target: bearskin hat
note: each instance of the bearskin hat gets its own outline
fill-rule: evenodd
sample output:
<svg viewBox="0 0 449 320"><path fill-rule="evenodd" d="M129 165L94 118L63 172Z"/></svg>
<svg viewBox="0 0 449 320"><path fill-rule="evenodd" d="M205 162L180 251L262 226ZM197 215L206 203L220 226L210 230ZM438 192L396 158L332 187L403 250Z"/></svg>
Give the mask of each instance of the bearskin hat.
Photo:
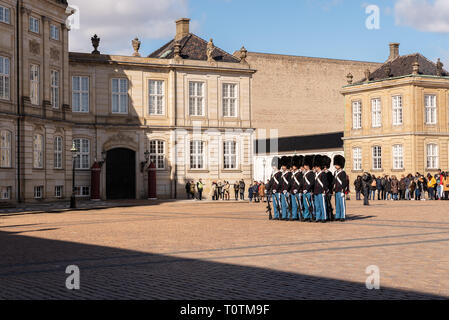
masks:
<svg viewBox="0 0 449 320"><path fill-rule="evenodd" d="M295 156L297 155L293 156L292 161L292 167L300 168L301 166L301 160L300 156Z"/></svg>
<svg viewBox="0 0 449 320"><path fill-rule="evenodd" d="M291 162L291 161L290 157L284 156L281 159L281 167L284 166L288 168L286 169L290 168Z"/></svg>
<svg viewBox="0 0 449 320"><path fill-rule="evenodd" d="M331 158L327 156L323 156L323 167L330 168L332 160Z"/></svg>
<svg viewBox="0 0 449 320"><path fill-rule="evenodd" d="M339 166L343 169L345 166L345 159L344 157L340 155L336 155L334 158L334 165L338 165Z"/></svg>
<svg viewBox="0 0 449 320"><path fill-rule="evenodd" d="M312 168L313 167L321 167L322 160L322 156L320 155L314 155L313 162Z"/></svg>
<svg viewBox="0 0 449 320"><path fill-rule="evenodd" d="M279 157L274 157L272 160L272 164L271 162L272 167L276 167L278 169L282 168L281 167L281 165Z"/></svg>
<svg viewBox="0 0 449 320"><path fill-rule="evenodd" d="M304 156L300 155L302 156L299 156L299 168L304 166Z"/></svg>
<svg viewBox="0 0 449 320"><path fill-rule="evenodd" d="M310 168L314 167L313 166L313 164L314 156L312 155L308 155L304 157L303 166L308 166Z"/></svg>

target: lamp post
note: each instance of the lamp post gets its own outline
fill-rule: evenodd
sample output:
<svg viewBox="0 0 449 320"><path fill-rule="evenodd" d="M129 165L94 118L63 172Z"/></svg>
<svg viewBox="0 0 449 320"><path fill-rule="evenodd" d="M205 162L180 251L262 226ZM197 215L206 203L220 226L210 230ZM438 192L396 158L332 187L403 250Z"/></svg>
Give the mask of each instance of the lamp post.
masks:
<svg viewBox="0 0 449 320"><path fill-rule="evenodd" d="M72 154L72 193L70 201L70 208L72 209L76 208L76 197L75 178L75 161L78 150L76 147L75 143L73 143L71 150L70 150Z"/></svg>
<svg viewBox="0 0 449 320"><path fill-rule="evenodd" d="M266 171L266 160L264 157L263 162L263 182L265 185Z"/></svg>

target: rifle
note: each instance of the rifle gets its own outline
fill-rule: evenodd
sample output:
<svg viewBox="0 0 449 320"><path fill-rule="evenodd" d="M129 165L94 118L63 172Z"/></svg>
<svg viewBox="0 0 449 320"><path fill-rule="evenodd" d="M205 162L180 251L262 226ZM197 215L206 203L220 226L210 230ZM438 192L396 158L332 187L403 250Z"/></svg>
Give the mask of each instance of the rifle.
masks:
<svg viewBox="0 0 449 320"><path fill-rule="evenodd" d="M270 198L272 198L268 196L268 193L267 195L267 211L266 211L269 215L269 220L272 220L273 218L272 213L271 202L270 204L271 200Z"/></svg>
<svg viewBox="0 0 449 320"><path fill-rule="evenodd" d="M299 213L299 219L302 220L303 220L303 212L301 194L299 193L297 193L294 197L297 204L298 209ZM298 195L298 197L295 196Z"/></svg>
<svg viewBox="0 0 449 320"><path fill-rule="evenodd" d="M288 210L290 213L290 218L292 218L292 204L290 195L288 192L283 195L285 196L288 208ZM288 217L288 211L287 213L287 219Z"/></svg>
<svg viewBox="0 0 449 320"><path fill-rule="evenodd" d="M304 196L305 200L306 200L309 212L309 214L310 212L312 219L314 215L313 214L314 210L313 212L313 202L312 200L312 205L310 202L307 196L305 194Z"/></svg>

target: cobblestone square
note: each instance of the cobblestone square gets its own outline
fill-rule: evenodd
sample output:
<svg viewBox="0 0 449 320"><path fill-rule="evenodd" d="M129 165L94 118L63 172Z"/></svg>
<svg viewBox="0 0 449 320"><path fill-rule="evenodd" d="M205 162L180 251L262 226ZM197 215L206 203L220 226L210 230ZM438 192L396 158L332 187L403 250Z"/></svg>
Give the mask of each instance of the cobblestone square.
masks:
<svg viewBox="0 0 449 320"><path fill-rule="evenodd" d="M264 204L186 201L174 202L135 203L125 207L46 212L35 211L16 213L10 212L0 213L0 299L268 299L447 299L449 295L449 253L449 218L448 201L372 202L368 208L355 201L348 201L348 221L323 224L291 222L268 221ZM80 290L66 290L66 268L71 264L80 268ZM380 290L366 290L366 268L373 265L380 268Z"/></svg>

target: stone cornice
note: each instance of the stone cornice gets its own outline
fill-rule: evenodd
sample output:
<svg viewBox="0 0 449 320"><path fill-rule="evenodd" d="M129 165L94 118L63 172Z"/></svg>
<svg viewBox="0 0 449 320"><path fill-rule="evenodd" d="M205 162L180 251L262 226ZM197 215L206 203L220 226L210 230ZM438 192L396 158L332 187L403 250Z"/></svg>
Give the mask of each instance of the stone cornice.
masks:
<svg viewBox="0 0 449 320"><path fill-rule="evenodd" d="M342 140L347 141L352 140L373 139L378 139L395 137L410 136L418 136L445 137L449 137L449 132L447 133L422 132L405 132L401 133L395 133L387 134L375 135L355 136L347 137L343 137Z"/></svg>

